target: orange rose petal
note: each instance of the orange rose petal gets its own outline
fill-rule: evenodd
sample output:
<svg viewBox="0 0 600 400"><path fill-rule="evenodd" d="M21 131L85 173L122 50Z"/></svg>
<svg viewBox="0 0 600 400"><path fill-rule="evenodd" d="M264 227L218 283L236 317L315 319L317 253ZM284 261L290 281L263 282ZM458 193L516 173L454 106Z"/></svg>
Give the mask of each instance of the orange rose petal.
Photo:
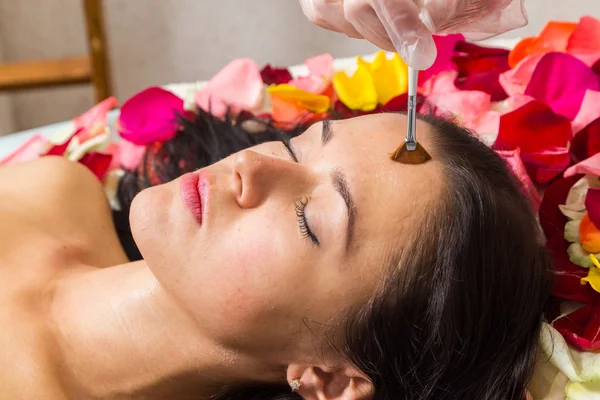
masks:
<svg viewBox="0 0 600 400"><path fill-rule="evenodd" d="M314 94L307 91L288 84L282 84L270 86L267 90L273 97L277 97L283 100L293 104L307 111L320 113L328 110L331 104L330 98L326 96L318 94Z"/></svg>
<svg viewBox="0 0 600 400"><path fill-rule="evenodd" d="M280 128L282 123L289 128L289 124L295 124L304 119L310 113L306 110L294 104L279 98L276 96L272 96L271 103L272 101L272 111L271 115L275 123L279 123Z"/></svg>
<svg viewBox="0 0 600 400"><path fill-rule="evenodd" d="M513 49L509 54L509 66L512 68L516 67L521 61L531 54L531 49L536 39L535 37L527 37L518 42Z"/></svg>
<svg viewBox="0 0 600 400"><path fill-rule="evenodd" d="M600 230L594 225L589 217L587 213L581 221L579 230L581 245L584 250L589 253L600 253Z"/></svg>
<svg viewBox="0 0 600 400"><path fill-rule="evenodd" d="M526 57L532 54L552 52L566 52L570 37L577 27L577 23L549 21L545 26L537 37L529 37L520 41L511 52L509 56L509 66L513 68Z"/></svg>

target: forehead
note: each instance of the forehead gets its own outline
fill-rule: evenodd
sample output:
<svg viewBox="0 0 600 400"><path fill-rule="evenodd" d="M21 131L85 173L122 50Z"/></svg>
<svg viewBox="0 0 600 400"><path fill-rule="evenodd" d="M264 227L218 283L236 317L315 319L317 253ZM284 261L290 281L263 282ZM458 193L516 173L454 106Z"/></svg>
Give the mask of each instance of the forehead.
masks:
<svg viewBox="0 0 600 400"><path fill-rule="evenodd" d="M403 143L406 134L407 120L405 115L395 114L377 114L346 120L331 122L332 138L325 146L321 144L322 123L315 124L297 139L300 146L313 148L319 155L311 160L324 170L338 169L346 176L356 207L355 243L359 245L369 244L401 246L407 235L416 230L423 215L427 212L426 205L438 199L442 181L440 175L442 170L432 144L432 128L424 122L417 121L417 137L419 141L432 156L432 160L422 165L406 165L391 160L391 154Z"/></svg>

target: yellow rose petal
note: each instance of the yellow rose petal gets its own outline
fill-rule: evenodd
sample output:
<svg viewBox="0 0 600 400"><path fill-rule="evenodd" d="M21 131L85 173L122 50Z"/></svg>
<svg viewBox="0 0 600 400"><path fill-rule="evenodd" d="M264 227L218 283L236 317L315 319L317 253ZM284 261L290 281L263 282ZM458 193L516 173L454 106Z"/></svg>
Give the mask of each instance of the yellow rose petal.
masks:
<svg viewBox="0 0 600 400"><path fill-rule="evenodd" d="M588 282L595 291L600 292L600 261L596 258L594 254L590 254L590 258L594 264L591 268L590 266L587 277L581 279L581 284L584 285Z"/></svg>
<svg viewBox="0 0 600 400"><path fill-rule="evenodd" d="M408 67L396 52L393 54L392 59L388 59L385 51L379 51L372 62L368 62L359 57L358 64L366 68L371 74L378 98L379 104L385 104L395 97L408 91Z"/></svg>
<svg viewBox="0 0 600 400"><path fill-rule="evenodd" d="M328 111L331 103L330 98L326 96L312 93L288 84L272 85L267 89L268 93L280 99L293 104L310 112L321 113Z"/></svg>
<svg viewBox="0 0 600 400"><path fill-rule="evenodd" d="M377 94L371 75L367 68L363 65L359 64L354 74L349 78L345 72L339 72L334 75L333 84L335 90L341 102L349 108L353 110L359 110L367 112L375 109L378 103Z"/></svg>

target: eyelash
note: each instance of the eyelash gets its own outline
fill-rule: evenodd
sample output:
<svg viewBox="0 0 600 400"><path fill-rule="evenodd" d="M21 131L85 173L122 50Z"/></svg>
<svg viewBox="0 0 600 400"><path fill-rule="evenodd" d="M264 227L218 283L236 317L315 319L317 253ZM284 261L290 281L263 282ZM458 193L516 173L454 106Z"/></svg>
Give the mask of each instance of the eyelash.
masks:
<svg viewBox="0 0 600 400"><path fill-rule="evenodd" d="M303 237L308 238L317 246L321 243L313 232L308 224L305 213L305 209L308 203L308 198L303 198L295 201L294 206L297 219L299 227ZM292 159L298 164L298 160L295 153L291 147L289 138L283 137L282 136L281 141Z"/></svg>
<svg viewBox="0 0 600 400"><path fill-rule="evenodd" d="M306 206L308 203L308 198L303 198L295 201L294 205L297 218L301 233L305 238L309 238L317 247L320 243L318 239L315 235L310 228L306 219L305 210Z"/></svg>
<svg viewBox="0 0 600 400"><path fill-rule="evenodd" d="M292 159L297 163L298 163L298 160L295 153L292 148L290 143L290 139L285 137L283 137L280 139L284 146L286 150Z"/></svg>

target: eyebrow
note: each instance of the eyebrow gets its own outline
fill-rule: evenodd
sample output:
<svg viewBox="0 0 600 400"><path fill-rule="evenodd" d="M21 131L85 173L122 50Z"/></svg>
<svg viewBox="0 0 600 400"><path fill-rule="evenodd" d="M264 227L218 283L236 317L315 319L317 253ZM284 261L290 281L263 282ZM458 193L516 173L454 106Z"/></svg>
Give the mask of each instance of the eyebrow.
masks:
<svg viewBox="0 0 600 400"><path fill-rule="evenodd" d="M343 199L347 209L348 220L346 238L346 249L349 248L352 241L355 222L356 210L346 177L339 169L335 169L331 174L332 183L335 189Z"/></svg>
<svg viewBox="0 0 600 400"><path fill-rule="evenodd" d="M333 134L333 131L331 125L331 121L326 119L322 121L322 130L321 134L322 144L323 146L327 144L331 139Z"/></svg>

